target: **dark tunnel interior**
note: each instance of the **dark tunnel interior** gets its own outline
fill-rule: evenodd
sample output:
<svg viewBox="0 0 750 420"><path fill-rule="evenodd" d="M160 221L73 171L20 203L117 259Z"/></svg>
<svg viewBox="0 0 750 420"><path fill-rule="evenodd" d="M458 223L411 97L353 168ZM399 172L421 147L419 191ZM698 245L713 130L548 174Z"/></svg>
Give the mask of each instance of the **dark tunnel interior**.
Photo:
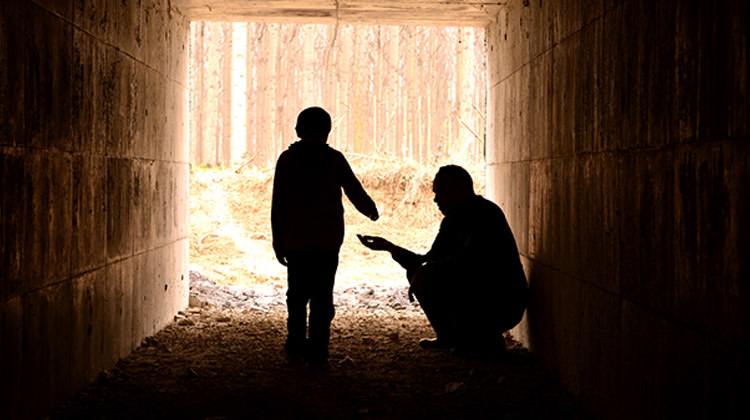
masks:
<svg viewBox="0 0 750 420"><path fill-rule="evenodd" d="M750 7L746 1L696 2L679 0L453 1L304 0L296 2L245 2L234 0L76 0L4 0L0 9L0 418L44 418L72 399L99 405L109 417L184 415L205 418L242 417L242 404L256 402L259 417L301 414L325 417L324 396L353 386L365 371L382 372L375 380L356 383L361 397L336 400L346 417L464 417L461 407L475 406L479 417L579 418L591 415L604 418L746 418L750 343L750 222L750 109L748 105L748 50ZM422 351L409 339L430 334L424 316L396 314L389 320L372 313L342 312L333 349L340 357L322 386L314 373L284 366L275 351L285 327L281 312L244 313L228 318L211 311L188 313L189 184L187 46L190 20L454 25L485 27L487 43L486 197L502 207L516 240L531 296L526 314L506 339L518 345L504 361L475 360ZM212 366L199 350L209 342L244 369ZM161 378L153 388L139 388L126 372L136 372ZM206 402L171 399L191 383ZM124 407L134 400L164 404L155 412ZM238 343L221 341L233 328L246 332ZM348 345L360 348L362 360L346 359ZM282 393L299 391L305 399L291 403ZM131 395L95 394L101 389L116 389ZM183 369L171 364L179 357L193 362ZM534 406L535 391L547 402ZM410 396L433 408L419 409ZM176 315L194 323L179 326ZM109 395L110 401L95 401L96 395ZM396 382L405 374L414 382Z"/></svg>

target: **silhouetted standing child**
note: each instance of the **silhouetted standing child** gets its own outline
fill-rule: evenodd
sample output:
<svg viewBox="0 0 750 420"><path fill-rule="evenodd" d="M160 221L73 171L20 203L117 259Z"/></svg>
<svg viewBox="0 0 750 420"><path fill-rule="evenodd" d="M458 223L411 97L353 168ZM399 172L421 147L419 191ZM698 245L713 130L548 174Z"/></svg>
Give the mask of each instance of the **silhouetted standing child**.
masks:
<svg viewBox="0 0 750 420"><path fill-rule="evenodd" d="M357 210L374 221L378 219L378 212L375 204L365 191L342 153L330 147L326 143L331 127L331 118L323 108L314 107L303 110L298 117L295 131L300 139L279 155L275 171L272 204L273 247L279 262L287 267L288 273L287 305L288 309L288 335L285 350L291 361L298 362L304 358L313 367L327 367L330 325L334 315L333 290L339 250L344 238L344 218L341 194L342 188ZM307 329L307 303L310 302L309 335Z"/></svg>

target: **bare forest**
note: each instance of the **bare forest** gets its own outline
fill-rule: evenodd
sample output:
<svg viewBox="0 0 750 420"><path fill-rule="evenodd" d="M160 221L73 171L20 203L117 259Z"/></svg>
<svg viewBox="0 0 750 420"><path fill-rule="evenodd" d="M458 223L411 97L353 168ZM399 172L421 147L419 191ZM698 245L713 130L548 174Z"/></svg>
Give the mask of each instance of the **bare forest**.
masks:
<svg viewBox="0 0 750 420"><path fill-rule="evenodd" d="M448 161L467 165L483 163L484 157L486 76L483 29L445 27L287 24L213 22L191 22L190 49L190 127L191 163L209 166L227 166L242 164L263 168L272 167L278 154L296 139L293 129L297 113L308 106L322 106L332 115L334 127L328 143L350 156L358 154L396 160L406 160L429 165Z"/></svg>

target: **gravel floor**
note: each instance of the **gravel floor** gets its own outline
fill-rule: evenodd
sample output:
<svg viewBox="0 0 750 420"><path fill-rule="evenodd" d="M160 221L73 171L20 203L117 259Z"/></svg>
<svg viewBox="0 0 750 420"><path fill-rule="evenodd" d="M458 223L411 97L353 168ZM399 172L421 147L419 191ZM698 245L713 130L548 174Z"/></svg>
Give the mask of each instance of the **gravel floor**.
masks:
<svg viewBox="0 0 750 420"><path fill-rule="evenodd" d="M227 286L219 285L213 280L196 271L190 271L190 294L192 298L191 306L208 306L226 309L256 309L267 310L273 308L285 308L285 289L264 288L255 289L243 286ZM367 308L371 309L420 310L417 302L410 302L408 298L408 287L360 286L337 290L334 293L334 301L337 308L344 309L356 309Z"/></svg>
<svg viewBox="0 0 750 420"><path fill-rule="evenodd" d="M330 370L314 371L304 365L291 365L282 351L286 332L286 313L283 293L263 293L235 287L220 287L198 273L191 273L191 294L198 307L190 307L177 316L174 322L155 335L144 340L142 345L73 399L57 409L52 419L299 419L494 419L498 418L531 419L593 419L576 400L544 372L528 352L507 336L508 353L492 357L474 358L443 351L425 351L417 345L418 339L432 336L433 332L421 311L407 300L403 289L354 288L337 294L337 313L332 325Z"/></svg>

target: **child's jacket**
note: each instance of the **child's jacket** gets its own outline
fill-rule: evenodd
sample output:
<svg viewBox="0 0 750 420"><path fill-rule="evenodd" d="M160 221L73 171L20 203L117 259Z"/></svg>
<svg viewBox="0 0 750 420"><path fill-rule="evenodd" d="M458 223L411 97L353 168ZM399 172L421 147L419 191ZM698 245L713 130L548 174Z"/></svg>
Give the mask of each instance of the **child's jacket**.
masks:
<svg viewBox="0 0 750 420"><path fill-rule="evenodd" d="M343 154L324 143L308 141L297 141L281 154L277 162L274 179L272 206L272 226L274 249L283 253L306 250L339 250L344 238L344 214L341 195L342 188L355 207L364 214L370 214L376 211L375 204L362 187Z"/></svg>

